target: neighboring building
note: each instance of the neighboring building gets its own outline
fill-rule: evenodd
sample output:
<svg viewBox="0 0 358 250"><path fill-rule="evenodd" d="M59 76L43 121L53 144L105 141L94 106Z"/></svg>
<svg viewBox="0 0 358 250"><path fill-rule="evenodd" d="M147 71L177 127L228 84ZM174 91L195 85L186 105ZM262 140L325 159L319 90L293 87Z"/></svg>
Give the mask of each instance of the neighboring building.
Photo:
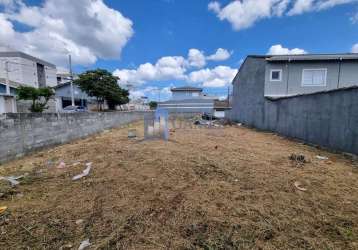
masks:
<svg viewBox="0 0 358 250"><path fill-rule="evenodd" d="M215 100L214 103L214 116L218 118L225 118L227 112L231 110L230 104L228 100Z"/></svg>
<svg viewBox="0 0 358 250"><path fill-rule="evenodd" d="M65 69L57 69L56 78L57 81L57 85L60 85L69 82L71 80L71 76L70 72ZM73 80L75 80L79 78L77 74L73 74Z"/></svg>
<svg viewBox="0 0 358 250"><path fill-rule="evenodd" d="M148 98L143 96L143 97L138 98L134 99L131 99L129 103L120 106L120 110L131 111L145 111L150 110L150 108L148 102Z"/></svg>
<svg viewBox="0 0 358 250"><path fill-rule="evenodd" d="M66 82L56 86L54 89L55 89L56 107L57 112L61 112L65 107L70 106L72 105L71 88L71 84L70 82ZM75 106L80 106L85 107L90 110L92 106L95 102L95 98L91 98L76 85L74 83L73 88L73 92L74 96Z"/></svg>
<svg viewBox="0 0 358 250"><path fill-rule="evenodd" d="M204 96L203 93L203 89L201 88L192 87L188 86L184 86L184 87L173 88L171 89L172 95L172 100L176 100L195 99L200 99Z"/></svg>
<svg viewBox="0 0 358 250"><path fill-rule="evenodd" d="M0 113L12 112L16 112L16 97L15 99L16 88L20 86L31 86L36 88L48 86L52 87L57 85L56 76L56 66L52 64L22 52L12 50L7 48L1 47L0 50Z"/></svg>
<svg viewBox="0 0 358 250"><path fill-rule="evenodd" d="M305 94L354 86L358 85L358 54L336 54L332 55L327 54L323 55L296 55L270 56L266 57L265 78L265 96L274 98L277 97L292 96L300 94Z"/></svg>
<svg viewBox="0 0 358 250"><path fill-rule="evenodd" d="M158 108L166 109L170 112L185 113L207 113L214 114L214 102L217 98L213 97L209 97L203 94L203 89L189 86L184 86L186 87L171 88L172 95L172 99L168 101L158 103Z"/></svg>
<svg viewBox="0 0 358 250"><path fill-rule="evenodd" d="M332 54L327 55L251 56L247 57L233 81L233 88L232 109L230 113L230 118L235 121L264 130L274 131L283 135L303 140L307 142L339 150L358 154L358 54Z"/></svg>
<svg viewBox="0 0 358 250"><path fill-rule="evenodd" d="M61 72L57 71L56 75L57 85L59 85L69 82L69 81L71 78L71 77L70 73L66 72Z"/></svg>

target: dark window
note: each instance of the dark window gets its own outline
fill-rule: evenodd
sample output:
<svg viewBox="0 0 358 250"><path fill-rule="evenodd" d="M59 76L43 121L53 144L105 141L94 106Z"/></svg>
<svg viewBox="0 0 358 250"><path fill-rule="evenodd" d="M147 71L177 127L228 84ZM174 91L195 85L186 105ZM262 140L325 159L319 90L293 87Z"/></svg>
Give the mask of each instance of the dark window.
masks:
<svg viewBox="0 0 358 250"><path fill-rule="evenodd" d="M271 74L270 80L273 81L281 81L281 75L282 71L280 70L273 70L272 69Z"/></svg>
<svg viewBox="0 0 358 250"><path fill-rule="evenodd" d="M0 84L0 93L6 93L6 85L2 84Z"/></svg>

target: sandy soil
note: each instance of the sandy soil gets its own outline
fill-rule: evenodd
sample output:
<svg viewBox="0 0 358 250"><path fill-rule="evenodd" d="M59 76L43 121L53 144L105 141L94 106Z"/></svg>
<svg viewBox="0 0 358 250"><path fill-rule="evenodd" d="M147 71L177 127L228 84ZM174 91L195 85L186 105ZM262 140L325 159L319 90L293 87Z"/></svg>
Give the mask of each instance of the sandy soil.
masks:
<svg viewBox="0 0 358 250"><path fill-rule="evenodd" d="M0 206L8 206L7 211L0 216L0 249L77 249L83 240L89 239L92 245L88 249L358 249L358 167L356 163L338 154L330 153L268 133L264 133L241 127L227 127L220 129L172 130L169 142L155 140L147 141L142 140L141 124L133 125L141 132L138 139L127 139L128 128L116 129L65 145L43 151L0 166L0 175L15 175L28 173L14 189L5 182L0 180ZM87 162L93 162L93 168L88 176L77 181L71 181L73 176L82 172ZM291 154L301 154L305 156L305 161L290 159ZM64 169L55 168L63 160L68 167ZM302 192L295 187L294 182L300 182L300 187L308 190ZM318 160L317 155L327 156L329 160Z"/></svg>

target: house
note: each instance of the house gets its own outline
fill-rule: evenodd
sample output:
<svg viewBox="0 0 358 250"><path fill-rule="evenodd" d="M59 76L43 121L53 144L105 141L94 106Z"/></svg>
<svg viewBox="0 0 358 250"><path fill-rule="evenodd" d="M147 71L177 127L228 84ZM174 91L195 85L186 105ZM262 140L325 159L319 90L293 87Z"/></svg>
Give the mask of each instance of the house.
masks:
<svg viewBox="0 0 358 250"><path fill-rule="evenodd" d="M214 103L214 116L218 118L225 118L226 116L226 112L230 111L231 109L230 105L229 100L215 100Z"/></svg>
<svg viewBox="0 0 358 250"><path fill-rule="evenodd" d="M195 99L200 99L204 96L203 93L203 89L201 88L193 87L189 86L185 86L183 87L171 88L172 96L172 100L176 100Z"/></svg>
<svg viewBox="0 0 358 250"><path fill-rule="evenodd" d="M56 66L50 63L22 52L13 50L8 48L1 47L0 50L0 113L15 112L17 111L16 98L15 99L16 88L20 86L43 87L49 86L50 87L56 86L57 83L56 78Z"/></svg>
<svg viewBox="0 0 358 250"><path fill-rule="evenodd" d="M185 87L171 88L172 96L171 100L163 102L158 103L158 109L166 109L170 112L183 113L208 113L213 114L214 110L214 103L217 98L207 96L203 93L203 89L189 86L183 86Z"/></svg>
<svg viewBox="0 0 358 250"><path fill-rule="evenodd" d="M292 96L300 94L306 94L348 87L357 85L358 81L358 66L357 62L358 58L358 54L342 54L332 55L327 54L323 55L292 55L272 56L266 57L265 82L265 96L275 98L277 97Z"/></svg>
<svg viewBox="0 0 358 250"><path fill-rule="evenodd" d="M150 110L150 107L148 101L148 97L142 96L143 97L131 99L128 103L120 106L120 110L131 111L146 111Z"/></svg>
<svg viewBox="0 0 358 250"><path fill-rule="evenodd" d="M60 85L68 82L73 78L74 81L80 77L76 74L73 72L71 77L71 73L66 69L62 68L58 68L57 71L56 75L57 85Z"/></svg>
<svg viewBox="0 0 358 250"><path fill-rule="evenodd" d="M304 141L337 150L358 154L358 54L307 54L305 55L284 55L280 56L260 55L248 56L242 65L233 81L232 109L230 113L230 119L259 129L273 131L286 136L300 139Z"/></svg>
<svg viewBox="0 0 358 250"><path fill-rule="evenodd" d="M64 71L60 71L58 70L56 74L57 85L59 85L69 82L69 81L71 78L71 74L68 72Z"/></svg>
<svg viewBox="0 0 358 250"><path fill-rule="evenodd" d="M56 111L58 112L62 112L65 107L73 105L72 104L71 84L70 82L66 82L60 84L55 87L54 86L55 91L56 107ZM75 106L81 106L86 108L90 110L92 107L92 105L96 105L95 102L95 98L91 97L90 97L77 86L78 85L73 84L73 94L74 98Z"/></svg>

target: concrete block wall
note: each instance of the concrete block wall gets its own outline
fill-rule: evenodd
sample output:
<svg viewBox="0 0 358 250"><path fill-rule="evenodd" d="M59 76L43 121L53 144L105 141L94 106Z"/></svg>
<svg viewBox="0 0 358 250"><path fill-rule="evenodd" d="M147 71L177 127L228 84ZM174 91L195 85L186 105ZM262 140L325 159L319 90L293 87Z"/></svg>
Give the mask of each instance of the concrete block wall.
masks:
<svg viewBox="0 0 358 250"><path fill-rule="evenodd" d="M65 143L75 139L81 138L107 129L116 127L137 121L142 120L145 112L117 112L99 113L85 113L63 114L52 113L46 114L21 113L0 115L0 162L7 161L23 155L32 151L49 146Z"/></svg>
<svg viewBox="0 0 358 250"><path fill-rule="evenodd" d="M332 91L286 98L275 100L270 100L264 97L265 70L266 62L264 58L247 58L234 82L233 108L230 113L231 119L259 129L273 131L286 136L299 139L317 145L339 151L356 154L358 155L358 88L344 89Z"/></svg>

